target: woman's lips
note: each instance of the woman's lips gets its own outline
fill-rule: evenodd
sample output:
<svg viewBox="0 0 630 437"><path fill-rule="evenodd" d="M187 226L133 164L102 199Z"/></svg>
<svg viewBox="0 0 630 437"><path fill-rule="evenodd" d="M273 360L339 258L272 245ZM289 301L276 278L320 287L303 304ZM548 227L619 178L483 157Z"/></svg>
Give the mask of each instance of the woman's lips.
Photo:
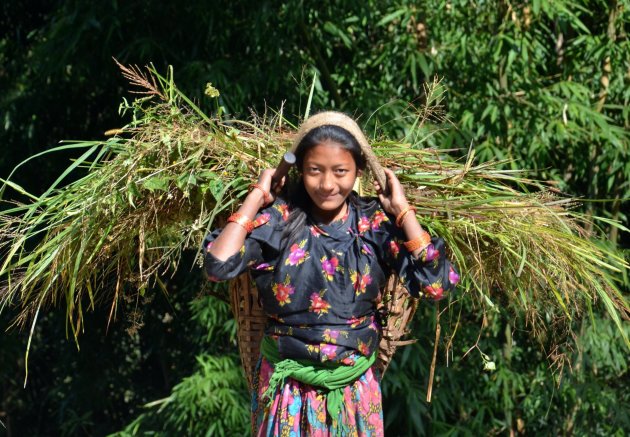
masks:
<svg viewBox="0 0 630 437"><path fill-rule="evenodd" d="M318 197L319 197L323 200L330 200L336 197L338 195L336 194L329 194L331 195L322 194L318 193Z"/></svg>

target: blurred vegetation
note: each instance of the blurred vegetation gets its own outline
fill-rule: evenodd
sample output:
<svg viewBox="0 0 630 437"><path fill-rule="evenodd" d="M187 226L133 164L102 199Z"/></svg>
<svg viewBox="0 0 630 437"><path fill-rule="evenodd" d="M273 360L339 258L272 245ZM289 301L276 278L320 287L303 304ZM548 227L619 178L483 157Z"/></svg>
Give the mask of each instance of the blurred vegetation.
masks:
<svg viewBox="0 0 630 437"><path fill-rule="evenodd" d="M555 182L558 190L608 201L585 203L588 212L627 223L630 171L629 149L630 49L627 32L630 17L630 2L622 0L448 1L356 1L336 2L208 1L188 2L55 0L47 2L2 2L0 20L0 141L7 151L0 156L0 177L6 177L17 163L66 139L102 138L104 131L126 123L114 111L128 88L111 59L143 65L152 61L161 72L172 63L180 86L203 106L211 102L202 94L208 81L221 90L220 106L238 116L282 107L286 117L298 117L304 110L310 77L317 72L314 109L337 108L357 116L370 135L402 136L408 127L403 110L423 101L423 83L438 74L447 91L445 109L450 121L428 139L431 146L467 150L471 143L480 159L513 158L515 167L533 169L537 177ZM130 301L117 322L107 325L107 308L86 315L79 351L67 336L64 311L51 311L39 318L29 359L29 383L23 388L26 333L7 332L0 341L0 435L216 435L237 435L248 428L246 389L238 384L233 325L227 306L206 290L198 269L190 270L191 260L165 285L168 292L139 307ZM387 435L625 435L630 433L627 354L617 330L600 308L574 328L581 333L571 354L571 368L553 368L555 349L545 353L524 334L524 319L510 319L504 314L481 314L478 308L466 308L461 315L486 329L460 332L454 345L441 345L432 402L424 402L435 329L435 307L424 307L417 314L414 333L420 342L399 352L383 383ZM73 156L69 153L35 161L21 168L13 179L35 194L43 193ZM597 232L627 251L629 237L603 222ZM12 314L3 312L2 325L7 326Z"/></svg>

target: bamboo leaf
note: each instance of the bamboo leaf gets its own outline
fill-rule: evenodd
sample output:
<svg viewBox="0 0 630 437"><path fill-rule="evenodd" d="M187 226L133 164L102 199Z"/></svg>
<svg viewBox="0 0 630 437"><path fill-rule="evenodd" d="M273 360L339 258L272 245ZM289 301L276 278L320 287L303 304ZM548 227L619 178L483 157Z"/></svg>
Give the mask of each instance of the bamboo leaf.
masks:
<svg viewBox="0 0 630 437"><path fill-rule="evenodd" d="M379 20L376 25L379 27L384 26L388 24L401 16L406 13L406 9L399 9L395 11L388 14Z"/></svg>

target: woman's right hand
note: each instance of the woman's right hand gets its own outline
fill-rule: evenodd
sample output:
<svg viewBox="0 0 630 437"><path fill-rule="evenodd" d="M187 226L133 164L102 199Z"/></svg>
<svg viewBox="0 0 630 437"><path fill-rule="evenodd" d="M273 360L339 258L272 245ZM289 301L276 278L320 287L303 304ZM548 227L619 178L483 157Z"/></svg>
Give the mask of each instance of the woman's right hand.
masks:
<svg viewBox="0 0 630 437"><path fill-rule="evenodd" d="M380 201L385 211L392 215L396 216L403 210L409 206L408 202L405 195L403 187L393 171L387 168L383 168L387 179L388 187L388 196L384 195L378 181L374 181L375 188Z"/></svg>
<svg viewBox="0 0 630 437"><path fill-rule="evenodd" d="M251 188L249 193L244 200L237 212L249 220L253 220L261 208L275 201L277 194L284 183L284 178L280 182L274 191L270 191L272 177L275 173L275 169L265 169L260 174L257 183L261 189ZM237 223L228 222L214 242L207 251L220 260L225 261L231 256L235 254L242 248L247 235L246 229ZM266 200L262 190L269 193Z"/></svg>

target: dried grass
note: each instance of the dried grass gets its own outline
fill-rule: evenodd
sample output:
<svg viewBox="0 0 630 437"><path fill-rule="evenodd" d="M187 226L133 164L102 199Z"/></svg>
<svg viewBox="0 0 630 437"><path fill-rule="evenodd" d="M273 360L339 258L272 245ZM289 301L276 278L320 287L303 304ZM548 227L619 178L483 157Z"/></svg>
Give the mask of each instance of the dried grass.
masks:
<svg viewBox="0 0 630 437"><path fill-rule="evenodd" d="M65 143L52 151L77 148L86 150L41 197L32 196L13 183L5 180L0 195L9 187L31 197L34 202L7 207L0 216L0 279L0 310L11 305L19 308L16 324L31 322L42 307L64 305L73 336L78 336L84 311L95 309L98 304L108 304L111 319L115 317L120 299L140 299L161 276L174 271L184 249L198 249L204 234L237 205L249 182L264 168L274 166L291 143L293 129L279 114L255 118L251 122L208 117L173 85L172 74L165 78L151 68L144 74L139 68L121 67L126 77L148 97L121 105L121 112L133 114L133 122L105 141ZM628 319L630 310L616 283L629 266L621 256L589 237L583 228L585 218L575 210L576 200L561 196L551 188L530 179L521 172L499 170L497 163L476 164L471 151L464 162L453 161L442 151L421 148L428 135L423 123L436 114L420 109L410 131L411 143L375 138L371 145L383 166L396 169L411 201L417 206L422 226L446 239L464 279L460 294L486 312L500 307L526 317L534 335L544 335L551 326L569 336L571 320L580 316L595 303L602 304L623 332L621 319ZM60 185L65 177L82 169L82 177L66 185ZM362 187L371 186L367 175Z"/></svg>

